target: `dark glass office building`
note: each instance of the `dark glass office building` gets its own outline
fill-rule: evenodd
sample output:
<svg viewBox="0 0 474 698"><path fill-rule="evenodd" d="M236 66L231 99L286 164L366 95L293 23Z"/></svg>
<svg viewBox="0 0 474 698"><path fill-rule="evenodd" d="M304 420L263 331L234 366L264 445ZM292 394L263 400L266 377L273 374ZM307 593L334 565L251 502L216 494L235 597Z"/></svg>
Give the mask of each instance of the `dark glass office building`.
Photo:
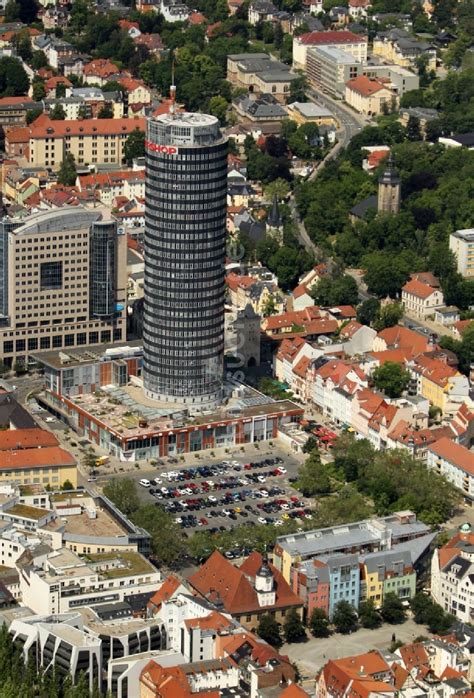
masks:
<svg viewBox="0 0 474 698"><path fill-rule="evenodd" d="M199 408L213 407L222 399L224 329L224 273L226 228L227 142L215 117L202 114L179 113L162 115L148 121L146 148L146 211L144 321L144 389L147 396L153 399Z"/></svg>
<svg viewBox="0 0 474 698"><path fill-rule="evenodd" d="M104 318L112 318L116 311L117 250L117 221L107 220L105 221L98 221L92 224L90 238L90 291L91 317Z"/></svg>

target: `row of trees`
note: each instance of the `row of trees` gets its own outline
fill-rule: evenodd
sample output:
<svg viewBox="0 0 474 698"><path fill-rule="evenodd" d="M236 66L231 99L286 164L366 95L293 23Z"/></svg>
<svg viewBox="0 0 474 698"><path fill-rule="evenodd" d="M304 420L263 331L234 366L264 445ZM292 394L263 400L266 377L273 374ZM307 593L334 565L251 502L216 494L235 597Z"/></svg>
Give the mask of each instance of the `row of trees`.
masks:
<svg viewBox="0 0 474 698"><path fill-rule="evenodd" d="M309 631L315 638L328 638L333 631L343 634L348 634L356 631L360 628L375 629L386 623L394 625L403 623L406 619L407 610L402 600L394 593L386 593L381 606L377 609L372 599L362 602L357 610L346 600L339 601L335 606L331 621L323 609L314 608L308 621ZM271 645L279 648L284 640L286 643L303 642L308 639L306 627L294 609L287 613L282 627L270 614L262 616L256 632ZM409 602L416 623L428 626L430 633L443 634L448 633L456 618L446 612L428 596L419 592Z"/></svg>

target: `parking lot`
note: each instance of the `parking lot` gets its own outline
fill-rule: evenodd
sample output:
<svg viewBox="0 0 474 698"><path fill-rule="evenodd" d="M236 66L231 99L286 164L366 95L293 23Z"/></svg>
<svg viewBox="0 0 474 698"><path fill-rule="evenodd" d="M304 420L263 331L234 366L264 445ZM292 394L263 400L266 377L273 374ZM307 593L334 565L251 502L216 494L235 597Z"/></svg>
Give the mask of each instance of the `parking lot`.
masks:
<svg viewBox="0 0 474 698"><path fill-rule="evenodd" d="M274 448L271 453L246 455L239 454L222 460L201 457L199 463L188 465L177 463L158 464L153 471L128 474L135 480L140 498L145 503L153 502L170 513L181 527L188 531L188 535L198 530L210 530L214 532L229 530L239 526L259 524L280 527L287 521L294 519L297 523L311 520L310 502L292 487L302 460L301 456L289 455L284 449Z"/></svg>

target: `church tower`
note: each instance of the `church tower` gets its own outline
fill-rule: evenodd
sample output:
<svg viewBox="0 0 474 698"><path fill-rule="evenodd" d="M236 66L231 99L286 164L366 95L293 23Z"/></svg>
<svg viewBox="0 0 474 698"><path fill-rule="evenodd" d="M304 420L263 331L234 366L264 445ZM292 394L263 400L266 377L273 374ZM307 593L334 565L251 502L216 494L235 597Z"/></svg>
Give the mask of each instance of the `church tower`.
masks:
<svg viewBox="0 0 474 698"><path fill-rule="evenodd" d="M378 180L378 213L391 213L396 214L400 212L401 194L401 179L395 167L395 162L391 153L388 159L386 168Z"/></svg>
<svg viewBox="0 0 474 698"><path fill-rule="evenodd" d="M278 195L274 194L272 202L272 207L268 215L267 220L267 233L279 242L281 245L283 241L283 225L279 209L277 196Z"/></svg>
<svg viewBox="0 0 474 698"><path fill-rule="evenodd" d="M258 603L262 607L275 605L276 596L274 578L266 557L264 557L261 566L258 570L255 577L255 589L257 593Z"/></svg>

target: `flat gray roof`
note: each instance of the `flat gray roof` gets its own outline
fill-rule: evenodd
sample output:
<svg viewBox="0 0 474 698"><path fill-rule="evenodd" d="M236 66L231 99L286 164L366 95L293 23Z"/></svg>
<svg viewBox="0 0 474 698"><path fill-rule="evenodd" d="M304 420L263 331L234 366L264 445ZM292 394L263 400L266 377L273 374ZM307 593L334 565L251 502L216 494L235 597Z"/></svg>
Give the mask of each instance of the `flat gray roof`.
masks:
<svg viewBox="0 0 474 698"><path fill-rule="evenodd" d="M331 551L363 546L381 540L377 527L381 533L385 527L391 532L392 538L398 539L403 536L419 536L429 532L429 528L421 522L416 521L412 523L400 523L396 515L372 519L321 529L317 529L297 534L292 534L277 538L277 544L292 556L298 555L304 557L317 556Z"/></svg>

